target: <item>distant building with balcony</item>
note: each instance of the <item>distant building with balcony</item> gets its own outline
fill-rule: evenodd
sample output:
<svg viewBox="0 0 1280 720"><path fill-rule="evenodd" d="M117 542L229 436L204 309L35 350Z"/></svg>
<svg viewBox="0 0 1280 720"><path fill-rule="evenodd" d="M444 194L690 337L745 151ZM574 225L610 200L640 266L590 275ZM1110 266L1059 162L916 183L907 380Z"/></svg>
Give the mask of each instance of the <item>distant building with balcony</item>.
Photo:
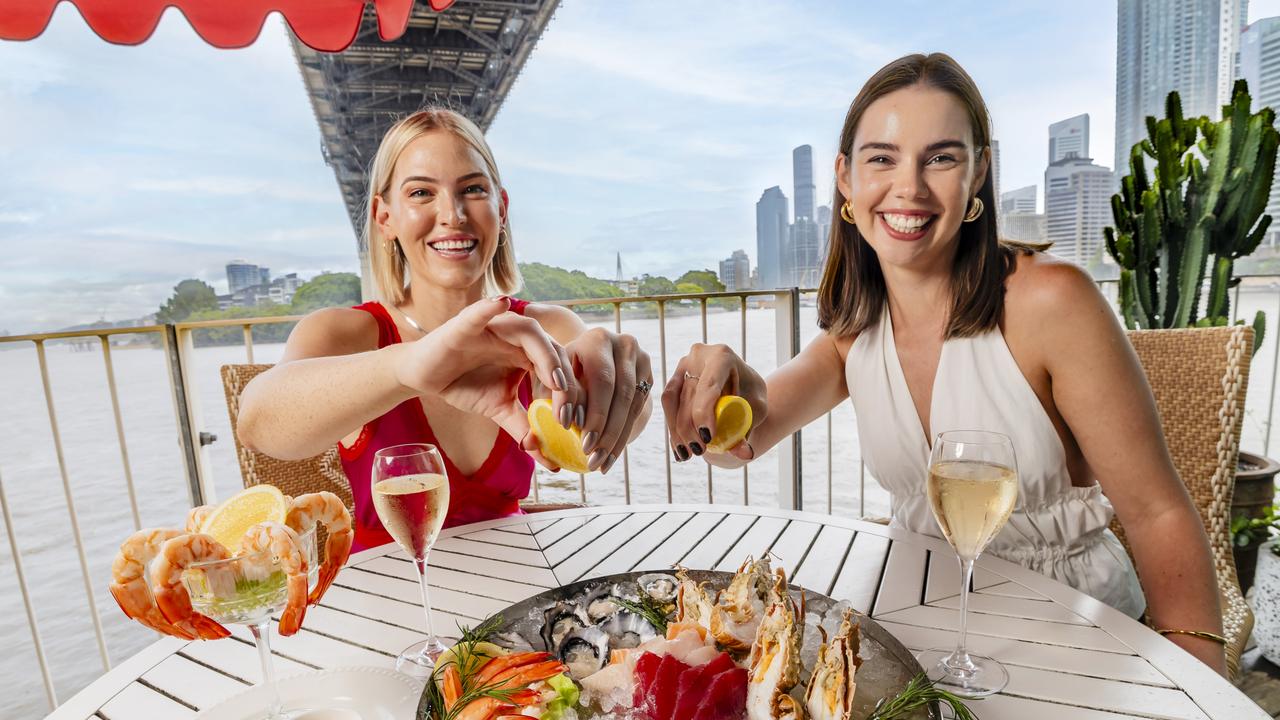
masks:
<svg viewBox="0 0 1280 720"><path fill-rule="evenodd" d="M228 294L217 296L219 310L225 310L232 307L253 307L264 304L291 305L294 294L303 283L294 272L269 281L242 287Z"/></svg>
<svg viewBox="0 0 1280 720"><path fill-rule="evenodd" d="M1029 213L1034 214L1037 210L1037 186L1032 185L1005 192L999 196L999 215L1002 216L1013 213L1025 214Z"/></svg>
<svg viewBox="0 0 1280 720"><path fill-rule="evenodd" d="M229 293L234 293L245 288L270 283L269 268L257 266L242 259L229 261L225 267L228 283Z"/></svg>
<svg viewBox="0 0 1280 720"><path fill-rule="evenodd" d="M745 290L751 288L751 275L749 259L745 251L740 249L734 251L729 258L719 261L719 279L725 286L726 290Z"/></svg>
<svg viewBox="0 0 1280 720"><path fill-rule="evenodd" d="M819 226L812 218L800 217L791 225L787 250L784 276L787 286L806 288L816 287L820 278L822 269L822 246L819 236Z"/></svg>

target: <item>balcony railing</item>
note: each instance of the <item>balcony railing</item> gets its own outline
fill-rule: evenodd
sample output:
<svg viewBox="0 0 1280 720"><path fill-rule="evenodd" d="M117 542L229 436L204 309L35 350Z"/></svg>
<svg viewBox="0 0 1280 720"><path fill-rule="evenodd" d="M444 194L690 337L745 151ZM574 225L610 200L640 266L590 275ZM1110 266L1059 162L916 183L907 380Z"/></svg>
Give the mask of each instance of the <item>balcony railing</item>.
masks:
<svg viewBox="0 0 1280 720"><path fill-rule="evenodd" d="M219 466L210 455L215 436L203 413L200 389L221 383L216 373L196 371L196 339L199 334L223 328L240 328L245 362L255 362L253 329L258 326L297 322L298 316L223 320L0 337L0 344L29 344L34 347L66 513L43 519L46 526L68 522L93 630L97 660L83 659L108 671L112 664L96 589L105 585L107 567L89 561L85 548L101 554L102 548L86 546L54 399L47 345L70 341L83 348L100 348L132 528L143 527L111 349L123 338L143 339L162 350L173 411L172 431L180 449L183 483L174 482L167 491L182 496L182 505L216 501L215 471L239 479L233 455ZM677 315L685 325L697 318L694 340L726 342L762 371L785 362L799 352L802 343L818 331L802 319L802 308L811 303L813 290L784 290L729 292L645 297L590 298L557 303L579 310L591 310L586 320L621 331L656 332L656 344L640 340L652 356L655 375L654 416L649 425L662 436L662 473L646 472L633 479L633 453L645 451L632 444L621 457L622 501L676 499L672 455L656 395L676 359L687 351L687 346L669 346L668 323ZM792 435L770 452L776 457L776 477L773 463L755 463L753 472L766 477L753 488L749 469L740 470L740 495L735 487L733 502L771 502L785 509L804 509L806 496L821 499L820 491L825 485L825 505L808 508L833 512L837 493L833 413ZM15 526L0 474L0 502L12 561L47 702L51 708L59 702L21 552L22 540ZM1269 452L1280 346L1273 331L1255 361L1255 371L1251 374L1250 411L1265 414L1265 422L1247 423L1244 447ZM1255 276L1236 288L1232 311L1239 308L1243 289L1250 309L1266 305L1273 328L1280 319L1280 276ZM539 470L531 491L535 501L548 494L571 492L584 503L594 499L584 476L577 476L575 492ZM759 357L761 338L752 353L749 341L750 318L773 323L773 357ZM856 514L867 514L866 473L859 456L856 460ZM826 444L816 468L803 466L805 432L816 433L815 445ZM706 467L705 501L717 502L717 475L724 495L725 474ZM725 335L733 312L738 315L735 337ZM719 331L714 338L708 333L708 316L715 317ZM840 469L851 481L854 468L842 460ZM856 433L851 426L843 435L853 444ZM1266 372L1257 372L1258 358L1265 358ZM1102 283L1103 290L1114 296L1114 284ZM106 438L111 432L103 426L99 435ZM36 418L19 418L18 422L37 422Z"/></svg>

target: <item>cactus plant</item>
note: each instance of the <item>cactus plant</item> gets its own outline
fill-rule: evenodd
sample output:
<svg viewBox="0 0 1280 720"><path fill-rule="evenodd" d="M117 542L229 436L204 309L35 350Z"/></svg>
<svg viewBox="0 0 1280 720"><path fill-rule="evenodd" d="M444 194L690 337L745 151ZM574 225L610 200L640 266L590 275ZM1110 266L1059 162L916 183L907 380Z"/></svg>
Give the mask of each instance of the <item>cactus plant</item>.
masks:
<svg viewBox="0 0 1280 720"><path fill-rule="evenodd" d="M1121 267L1119 300L1122 317L1130 329L1225 325L1230 315L1229 290L1241 281L1233 275L1234 262L1256 250L1272 219L1264 213L1272 184L1280 135L1275 126L1275 112L1267 106L1253 114L1246 81L1238 80L1218 122L1206 117L1184 118L1178 92L1167 95L1165 118L1147 117L1148 137L1131 148L1129 174L1122 179L1121 192L1111 198L1115 225L1104 229L1107 251ZM1261 311L1254 317L1255 349L1261 344L1265 318ZM1210 276L1204 316L1199 316L1206 270ZM1145 159L1155 160L1154 173L1148 176Z"/></svg>

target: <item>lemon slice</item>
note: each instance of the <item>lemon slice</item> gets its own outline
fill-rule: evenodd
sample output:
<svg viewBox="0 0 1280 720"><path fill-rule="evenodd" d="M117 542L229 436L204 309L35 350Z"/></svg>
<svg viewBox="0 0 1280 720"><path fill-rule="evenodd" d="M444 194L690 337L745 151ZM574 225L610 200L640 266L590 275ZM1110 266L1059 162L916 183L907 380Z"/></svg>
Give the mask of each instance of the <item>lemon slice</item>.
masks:
<svg viewBox="0 0 1280 720"><path fill-rule="evenodd" d="M532 432L538 442L540 452L547 460L564 469L583 474L588 472L587 458L582 448L581 434L576 425L566 428L561 425L555 415L551 401L544 398L533 400L528 409L528 418Z"/></svg>
<svg viewBox="0 0 1280 720"><path fill-rule="evenodd" d="M225 501L212 512L201 526L201 532L210 535L233 553L239 550L242 538L251 526L268 521L283 523L288 509L288 503L279 489L271 485L263 484L250 487Z"/></svg>
<svg viewBox="0 0 1280 720"><path fill-rule="evenodd" d="M493 643L481 641L470 644L469 653L464 653L464 644L460 643L453 646L444 651L436 661L436 667L443 667L451 662L457 666L462 677L467 677L490 659L507 655L509 651ZM462 667L461 656L465 656L467 660L467 667Z"/></svg>
<svg viewBox="0 0 1280 720"><path fill-rule="evenodd" d="M706 448L708 452L725 453L744 440L752 426L753 419L751 405L741 396L727 395L718 400L715 410L715 419L716 429L711 441Z"/></svg>

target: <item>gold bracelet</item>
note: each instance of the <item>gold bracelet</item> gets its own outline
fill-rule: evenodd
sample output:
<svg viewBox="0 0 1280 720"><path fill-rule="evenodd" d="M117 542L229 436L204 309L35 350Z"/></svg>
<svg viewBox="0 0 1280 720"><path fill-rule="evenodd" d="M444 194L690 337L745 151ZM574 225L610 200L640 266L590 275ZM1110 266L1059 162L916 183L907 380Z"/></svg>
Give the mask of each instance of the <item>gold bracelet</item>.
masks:
<svg viewBox="0 0 1280 720"><path fill-rule="evenodd" d="M1227 644L1227 640L1224 636L1206 631L1171 629L1158 629L1157 631L1163 636L1174 634L1179 634L1191 636L1203 639L1210 640L1225 646Z"/></svg>

